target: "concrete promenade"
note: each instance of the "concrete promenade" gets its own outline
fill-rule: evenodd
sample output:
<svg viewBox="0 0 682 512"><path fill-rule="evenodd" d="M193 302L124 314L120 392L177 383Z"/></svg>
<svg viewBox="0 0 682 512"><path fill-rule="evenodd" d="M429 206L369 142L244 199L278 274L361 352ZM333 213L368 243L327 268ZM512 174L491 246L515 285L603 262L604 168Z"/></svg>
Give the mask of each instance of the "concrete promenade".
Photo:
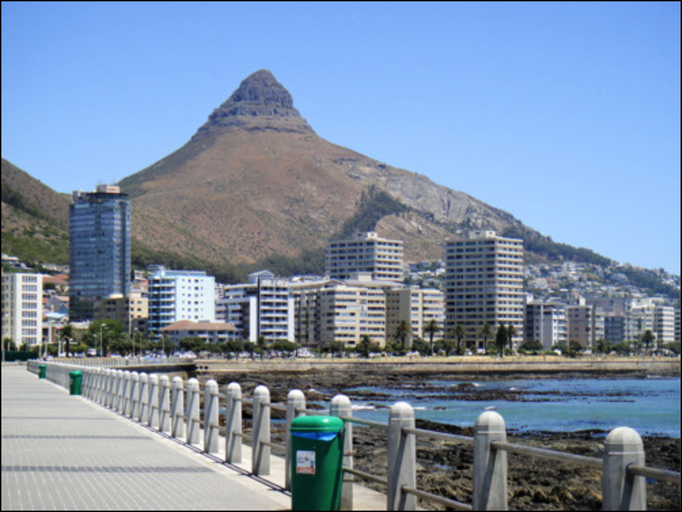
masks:
<svg viewBox="0 0 682 512"><path fill-rule="evenodd" d="M2 510L213 510L285 510L290 508L290 496L275 483L249 475L244 469L225 464L213 457L199 454L197 450L149 429L78 396L69 396L68 391L45 380L40 380L23 366L2 366Z"/></svg>

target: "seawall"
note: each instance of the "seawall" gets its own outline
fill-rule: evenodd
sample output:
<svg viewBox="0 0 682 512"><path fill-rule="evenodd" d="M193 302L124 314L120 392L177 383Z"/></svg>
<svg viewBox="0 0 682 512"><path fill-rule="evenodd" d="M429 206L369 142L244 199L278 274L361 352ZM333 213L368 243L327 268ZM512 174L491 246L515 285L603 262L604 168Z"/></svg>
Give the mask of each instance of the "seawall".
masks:
<svg viewBox="0 0 682 512"><path fill-rule="evenodd" d="M296 373L338 371L344 371L349 373L378 371L388 373L459 373L463 374L478 373L500 374L509 373L563 373L582 372L595 375L607 373L634 373L680 376L680 358L660 359L576 360L554 359L539 360L492 359L468 358L444 359L435 361L425 360L411 360L379 359L358 361L348 360L271 360L263 361L241 360L237 361L213 360L195 360L197 375L239 372L279 372Z"/></svg>

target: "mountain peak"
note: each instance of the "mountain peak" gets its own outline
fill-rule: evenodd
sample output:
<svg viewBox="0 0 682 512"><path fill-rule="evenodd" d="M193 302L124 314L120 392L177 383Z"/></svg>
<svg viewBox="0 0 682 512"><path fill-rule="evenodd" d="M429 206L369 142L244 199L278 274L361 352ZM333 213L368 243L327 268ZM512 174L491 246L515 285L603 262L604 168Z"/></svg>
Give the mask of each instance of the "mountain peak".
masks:
<svg viewBox="0 0 682 512"><path fill-rule="evenodd" d="M263 69L248 76L225 102L210 115L208 121L199 130L196 135L205 134L228 128L237 128L247 131L256 131L271 130L279 132L314 133L312 129L293 106L293 99L290 93L278 82L270 71Z"/></svg>

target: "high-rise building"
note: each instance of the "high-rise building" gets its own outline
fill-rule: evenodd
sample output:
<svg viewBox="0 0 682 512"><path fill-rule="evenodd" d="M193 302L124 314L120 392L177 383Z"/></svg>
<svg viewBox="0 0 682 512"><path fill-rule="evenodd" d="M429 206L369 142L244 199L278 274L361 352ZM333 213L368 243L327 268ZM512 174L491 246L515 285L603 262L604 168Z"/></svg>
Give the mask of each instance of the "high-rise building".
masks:
<svg viewBox="0 0 682 512"><path fill-rule="evenodd" d="M526 306L526 322L524 330L524 336L525 340L531 340L539 342L543 345L543 349L549 350L555 345L561 343L565 344L567 340L567 324L566 309L564 305L552 302L547 302L539 300L529 302Z"/></svg>
<svg viewBox="0 0 682 512"><path fill-rule="evenodd" d="M512 342L516 347L523 341L524 307L525 298L523 291L523 241L519 239L502 238L492 231L474 231L465 239L452 240L446 243L445 257L446 269L446 338L457 324L461 324L467 332L462 341L473 345L481 339L480 332L484 324L488 323L494 334L501 323L506 326L513 325L515 332Z"/></svg>
<svg viewBox="0 0 682 512"><path fill-rule="evenodd" d="M290 292L290 284L288 280L275 278L274 274L268 271L260 271L249 275L249 283L225 286L222 298L216 302L216 307L219 311L217 315L221 321L232 323L242 338L255 343L261 335L268 341L283 340L294 341L294 299Z"/></svg>
<svg viewBox="0 0 682 512"><path fill-rule="evenodd" d="M183 320L215 322L215 278L202 271L168 270L159 265L154 267L155 273L148 278L148 332L158 334L161 328Z"/></svg>
<svg viewBox="0 0 682 512"><path fill-rule="evenodd" d="M2 339L9 338L13 340L18 348L23 344L34 346L42 343L42 318L43 314L42 301L42 275L25 273L6 273L2 272Z"/></svg>
<svg viewBox="0 0 682 512"><path fill-rule="evenodd" d="M370 273L373 280L382 280L403 281L403 242L399 240L390 240L381 238L374 232L356 234L348 239L330 241L325 256L325 272L332 279L351 279L353 275L360 273Z"/></svg>
<svg viewBox="0 0 682 512"><path fill-rule="evenodd" d="M127 195L121 193L117 186L101 185L93 192L88 193L78 191L73 193L70 208L70 314L71 320L88 320L93 318L93 310L95 301L115 296L127 297L130 291L131 272L130 253L130 203Z"/></svg>

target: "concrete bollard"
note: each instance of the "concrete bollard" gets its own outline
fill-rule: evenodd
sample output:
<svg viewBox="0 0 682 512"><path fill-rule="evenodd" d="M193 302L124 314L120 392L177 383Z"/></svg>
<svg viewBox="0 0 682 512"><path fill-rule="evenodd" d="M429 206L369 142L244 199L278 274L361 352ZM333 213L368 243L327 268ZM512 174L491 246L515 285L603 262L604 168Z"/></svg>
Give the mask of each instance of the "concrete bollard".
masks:
<svg viewBox="0 0 682 512"><path fill-rule="evenodd" d="M159 384L158 407L159 419L158 428L160 432L168 432L170 429L170 381L168 375L161 375L159 378Z"/></svg>
<svg viewBox="0 0 682 512"><path fill-rule="evenodd" d="M186 421L186 442L189 444L198 444L199 440L200 418L199 396L200 390L199 382L196 378L188 379L187 392Z"/></svg>
<svg viewBox="0 0 682 512"><path fill-rule="evenodd" d="M123 377L123 394L122 398L123 404L123 409L122 411L125 416L130 416L131 404L130 397L131 393L132 381L132 376L131 372L126 370Z"/></svg>
<svg viewBox="0 0 682 512"><path fill-rule="evenodd" d="M115 371L111 369L105 369L106 381L106 385L105 398L104 405L108 408L112 408L113 401L114 379L115 375Z"/></svg>
<svg viewBox="0 0 682 512"><path fill-rule="evenodd" d="M207 453L218 453L219 431L219 398L218 385L216 381L212 379L206 382L204 394L204 442L203 451Z"/></svg>
<svg viewBox="0 0 682 512"><path fill-rule="evenodd" d="M474 510L507 510L507 451L497 451L490 445L495 441L506 442L506 430L504 420L501 415L493 411L487 411L480 415L475 423L474 436L473 503Z"/></svg>
<svg viewBox="0 0 682 512"><path fill-rule="evenodd" d="M604 443L602 492L603 491L602 510L646 510L646 484L644 476L634 475L629 475L626 468L630 465L645 466L645 456L642 439L636 431L627 427L618 427L610 432Z"/></svg>
<svg viewBox="0 0 682 512"><path fill-rule="evenodd" d="M147 423L149 414L149 376L145 373L141 373L140 376L139 401L140 405L140 411L139 418L140 423Z"/></svg>
<svg viewBox="0 0 682 512"><path fill-rule="evenodd" d="M415 424L413 407L404 402L398 402L392 406L389 417L388 434L388 477L387 510L416 510L417 501L414 495L402 492L402 486L416 487L416 453L415 434L404 434L401 428L406 427L414 428Z"/></svg>
<svg viewBox="0 0 682 512"><path fill-rule="evenodd" d="M130 418L135 419L139 418L139 382L140 376L138 372L134 371L131 374L131 384L130 400L131 404L130 413Z"/></svg>
<svg viewBox="0 0 682 512"><path fill-rule="evenodd" d="M270 447L262 443L265 442L270 442L270 394L267 387L260 385L254 390L253 401L253 433L252 456L252 473L256 475L270 475Z"/></svg>
<svg viewBox="0 0 682 512"><path fill-rule="evenodd" d="M150 427L158 428L159 424L159 375L153 374L149 376L148 411L148 418L147 422Z"/></svg>
<svg viewBox="0 0 682 512"><path fill-rule="evenodd" d="M225 461L229 463L242 463L242 439L240 435L242 434L242 394L241 387L237 382L233 382L226 386L226 423L225 444L226 448L225 457Z"/></svg>
<svg viewBox="0 0 682 512"><path fill-rule="evenodd" d="M177 376L173 378L172 384L171 407L170 420L171 418L171 436L177 438L184 436L184 404L183 381L181 377Z"/></svg>
<svg viewBox="0 0 682 512"><path fill-rule="evenodd" d="M343 467L353 469L353 459L352 455L353 451L353 425L350 421L344 424ZM353 475L344 471L342 483L341 498L340 506L341 510L353 510ZM350 399L344 395L337 395L332 399L330 413L332 416L343 417L352 417L352 407Z"/></svg>
<svg viewBox="0 0 682 512"><path fill-rule="evenodd" d="M305 396L301 390L296 389L294 390L290 390L287 396L286 406L285 435L286 452L285 459L285 489L291 490L291 439L290 430L293 419L304 414L302 413L297 413L296 409L305 408L306 404Z"/></svg>

